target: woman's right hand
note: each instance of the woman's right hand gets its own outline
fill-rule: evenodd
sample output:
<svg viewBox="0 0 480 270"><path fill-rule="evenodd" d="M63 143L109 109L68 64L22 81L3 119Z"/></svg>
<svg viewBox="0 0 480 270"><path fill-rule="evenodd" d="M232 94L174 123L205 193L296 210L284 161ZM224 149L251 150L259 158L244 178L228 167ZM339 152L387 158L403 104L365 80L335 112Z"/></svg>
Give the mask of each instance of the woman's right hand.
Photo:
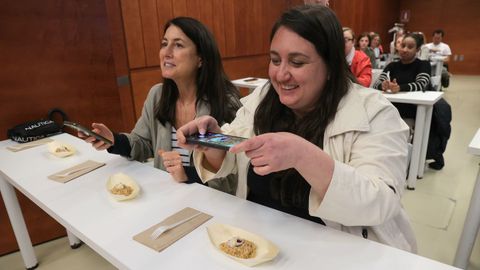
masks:
<svg viewBox="0 0 480 270"><path fill-rule="evenodd" d="M193 135L197 133L202 134L209 132L221 133L221 130L215 118L208 116L202 116L191 121L179 128L176 133L177 137L177 142L180 147L190 150L199 150L199 145L187 144L186 139L188 136Z"/></svg>
<svg viewBox="0 0 480 270"><path fill-rule="evenodd" d="M180 147L190 150L202 151L204 153L203 166L210 171L216 172L220 167L226 154L226 151L213 148L206 147L195 144L187 144L186 137L197 133L204 134L208 132L222 133L217 121L213 117L209 116L202 116L191 121L178 129L176 134L177 136L177 142Z"/></svg>
<svg viewBox="0 0 480 270"><path fill-rule="evenodd" d="M85 135L84 133L79 131L77 135L88 143L91 143L93 147L97 150L104 150L108 148L112 145L96 139L95 137ZM103 124L101 123L92 123L92 131L108 139L114 143L114 138L113 134L110 129Z"/></svg>

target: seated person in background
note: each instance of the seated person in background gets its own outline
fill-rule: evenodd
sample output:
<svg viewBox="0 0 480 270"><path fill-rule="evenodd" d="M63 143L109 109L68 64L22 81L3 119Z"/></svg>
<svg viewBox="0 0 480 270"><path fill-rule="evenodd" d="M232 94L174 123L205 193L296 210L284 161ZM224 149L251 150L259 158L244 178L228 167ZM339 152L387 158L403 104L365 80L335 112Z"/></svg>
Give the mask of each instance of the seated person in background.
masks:
<svg viewBox="0 0 480 270"><path fill-rule="evenodd" d="M197 119L180 128L178 132L179 145L190 149L196 146L186 144L185 136L199 132L203 134L207 131L220 132L250 138L227 151L210 148L195 147L194 160L198 173L204 182L234 172L238 173L238 183L237 196L343 231L412 252L416 250L415 237L400 199L403 192L406 177L408 128L399 116L397 110L378 92L353 83L354 79L345 61L344 42L341 26L333 11L323 6L300 6L285 12L274 25L271 35L269 74L271 83L256 89L244 102L235 119L221 128L212 117L206 116Z"/></svg>
<svg viewBox="0 0 480 270"><path fill-rule="evenodd" d="M199 180L195 170L190 163L190 152L177 146L176 137L176 129L188 122L203 115L210 115L222 124L233 120L235 113L240 106L238 91L227 77L224 71L219 51L213 35L203 24L195 19L186 17L177 17L166 23L159 53L160 65L164 82L152 87L144 104L141 116L130 133L114 133L102 123L92 123L93 131L111 140L113 145L106 144L91 137L83 138L98 150L106 149L111 153L118 154L135 160L144 161L153 156L155 167L169 172L175 181L182 182ZM214 181L211 186L232 193L229 181ZM86 137L79 133L79 137Z"/></svg>
<svg viewBox="0 0 480 270"><path fill-rule="evenodd" d="M346 59L352 73L357 79L358 83L366 87L370 87L372 76L372 66L369 58L364 52L360 50L356 50L354 46L355 41L355 37L354 33L352 29L347 27L343 27L343 32L345 44L345 49Z"/></svg>
<svg viewBox="0 0 480 270"><path fill-rule="evenodd" d="M422 43L422 45L418 53L417 54L417 58L419 58L421 60L428 61L429 59L430 51L428 47L425 43L426 39L425 34L422 32L415 32L412 34L418 35L418 36Z"/></svg>
<svg viewBox="0 0 480 270"><path fill-rule="evenodd" d="M399 61L400 57L399 52L401 48L401 44L403 40L404 36L405 35L401 35L401 36L396 37L394 50L392 51L394 52L389 55L389 59L387 61L389 65L390 62L394 62Z"/></svg>
<svg viewBox="0 0 480 270"><path fill-rule="evenodd" d="M416 56L422 44L418 36L410 33L404 36L400 46L399 53L400 60L396 62L392 62L385 67L379 78L374 84L373 88L394 93L401 91L423 91L431 89L430 79L431 67L429 62L420 60ZM416 114L416 106L412 104L394 104L399 111L402 118L415 118Z"/></svg>
<svg viewBox="0 0 480 270"><path fill-rule="evenodd" d="M370 47L371 39L368 33L366 32L365 32L358 36L356 47L358 48L358 49L363 51L370 59L371 65L372 65L372 69L376 69L377 67L375 59L375 54L371 48Z"/></svg>
<svg viewBox="0 0 480 270"><path fill-rule="evenodd" d="M429 49L431 54L436 55L440 55L446 57L443 61L444 68L443 68L441 76L441 83L443 87L448 87L449 85L449 81L450 75L448 71L448 63L450 59L451 53L452 55L451 50L448 44L442 42L445 33L442 29L438 29L433 32L432 43L429 43L425 46Z"/></svg>
<svg viewBox="0 0 480 270"><path fill-rule="evenodd" d="M390 54L395 54L397 49L397 41L399 37L403 37L406 34L404 29L402 28L400 28L395 34L393 39L390 44Z"/></svg>
<svg viewBox="0 0 480 270"><path fill-rule="evenodd" d="M317 4L321 5L326 6L328 7L329 5L329 0L304 0L304 3L307 5L313 5Z"/></svg>
<svg viewBox="0 0 480 270"><path fill-rule="evenodd" d="M442 29L438 29L433 32L432 41L431 43L426 44L427 48L430 50L430 53L440 55L445 57L444 63L448 63L451 55L451 50L448 44L442 42L443 40L444 35L444 31Z"/></svg>
<svg viewBox="0 0 480 270"><path fill-rule="evenodd" d="M370 46L374 52L376 60L379 61L382 54L384 53L383 48L381 44L381 40L380 35L374 32L370 32L371 41L371 45Z"/></svg>

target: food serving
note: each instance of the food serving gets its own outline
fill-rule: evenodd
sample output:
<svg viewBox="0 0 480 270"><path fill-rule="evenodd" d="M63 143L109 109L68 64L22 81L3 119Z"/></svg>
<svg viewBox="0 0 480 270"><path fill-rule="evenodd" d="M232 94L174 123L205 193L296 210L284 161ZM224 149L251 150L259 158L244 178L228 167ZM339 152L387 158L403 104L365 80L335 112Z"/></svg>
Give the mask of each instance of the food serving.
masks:
<svg viewBox="0 0 480 270"><path fill-rule="evenodd" d="M207 231L212 244L220 253L240 263L251 267L271 260L275 258L280 250L271 242L260 236L236 227L224 224L216 223L208 226Z"/></svg>
<svg viewBox="0 0 480 270"><path fill-rule="evenodd" d="M54 141L47 144L48 150L51 154L62 158L70 156L74 154L75 154L76 150L72 145L58 141Z"/></svg>
<svg viewBox="0 0 480 270"><path fill-rule="evenodd" d="M140 188L133 178L123 173L118 173L111 176L107 182L107 189L109 193L115 200L120 201L130 200L134 198L139 194Z"/></svg>

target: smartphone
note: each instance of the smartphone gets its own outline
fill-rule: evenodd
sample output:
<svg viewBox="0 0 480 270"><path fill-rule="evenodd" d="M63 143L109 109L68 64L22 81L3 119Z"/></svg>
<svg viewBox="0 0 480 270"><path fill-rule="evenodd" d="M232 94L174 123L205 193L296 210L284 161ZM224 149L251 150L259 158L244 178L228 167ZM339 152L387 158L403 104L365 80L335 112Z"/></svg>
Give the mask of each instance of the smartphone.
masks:
<svg viewBox="0 0 480 270"><path fill-rule="evenodd" d="M207 132L205 135L197 134L187 137L186 141L190 144L197 144L205 146L219 149L228 151L232 147L239 143L240 143L248 138L245 138L217 133Z"/></svg>
<svg viewBox="0 0 480 270"><path fill-rule="evenodd" d="M75 129L83 133L88 136L94 137L95 139L100 140L106 143L113 145L113 142L97 133L96 133L85 127L77 123L72 122L68 121L64 121L64 125Z"/></svg>

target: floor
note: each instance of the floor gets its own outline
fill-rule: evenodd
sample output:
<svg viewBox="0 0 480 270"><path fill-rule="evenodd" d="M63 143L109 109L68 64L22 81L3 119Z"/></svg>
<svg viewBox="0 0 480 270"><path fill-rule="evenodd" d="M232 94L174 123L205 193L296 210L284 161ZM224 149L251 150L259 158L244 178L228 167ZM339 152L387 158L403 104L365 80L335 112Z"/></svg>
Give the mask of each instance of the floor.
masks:
<svg viewBox="0 0 480 270"><path fill-rule="evenodd" d="M453 263L457 245L463 226L471 195L479 166L480 159L465 152L472 137L480 126L480 76L458 76L451 77L451 85L445 92L445 99L451 104L453 113L452 132L445 155L446 166L440 171L434 171L427 168L423 179L418 181L415 192L406 190L403 199L404 205L411 218L414 229L416 233L420 255L449 264ZM77 250L70 250L67 238L61 238L56 240L36 246L35 251L40 263L39 269L55 270L60 269L116 269L84 244ZM20 254L18 252L0 257L0 269L25 270ZM469 270L480 270L480 237L478 237L470 261Z"/></svg>

